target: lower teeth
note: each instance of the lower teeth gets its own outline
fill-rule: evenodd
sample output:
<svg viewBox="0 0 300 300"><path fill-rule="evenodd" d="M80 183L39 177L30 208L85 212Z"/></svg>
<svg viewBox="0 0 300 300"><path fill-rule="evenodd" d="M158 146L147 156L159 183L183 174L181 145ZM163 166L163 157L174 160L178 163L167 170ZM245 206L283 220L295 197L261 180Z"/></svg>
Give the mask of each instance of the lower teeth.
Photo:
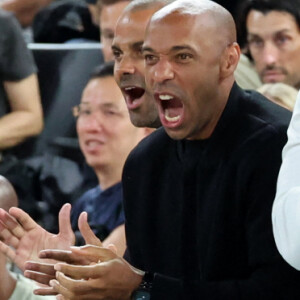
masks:
<svg viewBox="0 0 300 300"><path fill-rule="evenodd" d="M175 122L179 120L180 119L180 115L174 117L170 117L168 114L168 110L166 110L165 113L165 117L167 121L171 122Z"/></svg>

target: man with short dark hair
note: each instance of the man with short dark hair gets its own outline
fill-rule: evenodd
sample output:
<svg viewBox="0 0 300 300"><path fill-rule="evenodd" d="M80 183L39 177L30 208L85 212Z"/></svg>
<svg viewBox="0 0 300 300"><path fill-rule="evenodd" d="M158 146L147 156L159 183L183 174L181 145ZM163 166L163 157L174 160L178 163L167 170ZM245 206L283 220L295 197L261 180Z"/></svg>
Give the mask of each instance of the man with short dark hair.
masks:
<svg viewBox="0 0 300 300"><path fill-rule="evenodd" d="M253 60L256 69L263 83L268 83L283 82L300 89L300 58L299 54L300 48L300 0L246 0L242 6L239 13L240 25L239 25L242 42L248 49L250 55Z"/></svg>
<svg viewBox="0 0 300 300"><path fill-rule="evenodd" d="M105 61L113 60L113 56L111 48L112 42L114 38L115 27L118 19L125 7L129 4L131 0L98 0L97 2L99 18L99 22L101 37L100 35L101 40L103 55Z"/></svg>

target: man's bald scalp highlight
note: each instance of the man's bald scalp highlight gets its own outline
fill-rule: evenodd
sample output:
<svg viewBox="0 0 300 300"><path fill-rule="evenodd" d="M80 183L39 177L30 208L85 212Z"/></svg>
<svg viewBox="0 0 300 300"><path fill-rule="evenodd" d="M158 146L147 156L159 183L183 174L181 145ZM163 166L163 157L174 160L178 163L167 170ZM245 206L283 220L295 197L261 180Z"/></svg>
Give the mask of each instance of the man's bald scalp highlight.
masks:
<svg viewBox="0 0 300 300"><path fill-rule="evenodd" d="M157 6L163 6L161 7L168 5L172 3L177 0L134 0L129 3L129 5L125 8L124 12L133 12L143 10L150 9Z"/></svg>
<svg viewBox="0 0 300 300"><path fill-rule="evenodd" d="M164 7L153 15L151 19L152 21L158 20L172 14L185 15L193 15L198 16L202 14L209 14L211 18L214 21L216 29L226 31L222 34L225 34L228 40L229 45L230 44L237 41L237 36L235 22L230 12L222 6L212 1L208 0L202 0L198 1L192 0L176 0L178 1L173 1L168 5Z"/></svg>

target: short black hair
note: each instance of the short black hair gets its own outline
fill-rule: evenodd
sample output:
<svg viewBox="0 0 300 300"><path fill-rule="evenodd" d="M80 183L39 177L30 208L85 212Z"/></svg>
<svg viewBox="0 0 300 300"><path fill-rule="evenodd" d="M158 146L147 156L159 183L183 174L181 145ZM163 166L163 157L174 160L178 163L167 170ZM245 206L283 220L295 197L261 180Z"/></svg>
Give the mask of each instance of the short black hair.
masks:
<svg viewBox="0 0 300 300"><path fill-rule="evenodd" d="M98 78L109 77L114 75L114 61L109 61L111 62L106 62L94 68L90 76L90 80Z"/></svg>
<svg viewBox="0 0 300 300"><path fill-rule="evenodd" d="M246 23L248 15L251 10L256 10L266 14L272 11L286 12L293 16L299 28L300 28L300 0L244 0L239 7L237 17L238 39L239 44L243 49L247 44L247 28Z"/></svg>

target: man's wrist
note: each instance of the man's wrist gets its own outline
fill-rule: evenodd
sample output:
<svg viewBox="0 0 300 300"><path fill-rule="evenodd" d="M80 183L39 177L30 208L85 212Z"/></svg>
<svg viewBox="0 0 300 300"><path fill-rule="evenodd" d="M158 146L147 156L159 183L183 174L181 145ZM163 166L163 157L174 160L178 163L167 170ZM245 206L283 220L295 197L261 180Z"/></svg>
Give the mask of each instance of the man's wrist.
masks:
<svg viewBox="0 0 300 300"><path fill-rule="evenodd" d="M139 286L133 293L131 299L132 300L150 300L150 298L153 282L154 278L154 274L150 272L145 272L142 281Z"/></svg>

